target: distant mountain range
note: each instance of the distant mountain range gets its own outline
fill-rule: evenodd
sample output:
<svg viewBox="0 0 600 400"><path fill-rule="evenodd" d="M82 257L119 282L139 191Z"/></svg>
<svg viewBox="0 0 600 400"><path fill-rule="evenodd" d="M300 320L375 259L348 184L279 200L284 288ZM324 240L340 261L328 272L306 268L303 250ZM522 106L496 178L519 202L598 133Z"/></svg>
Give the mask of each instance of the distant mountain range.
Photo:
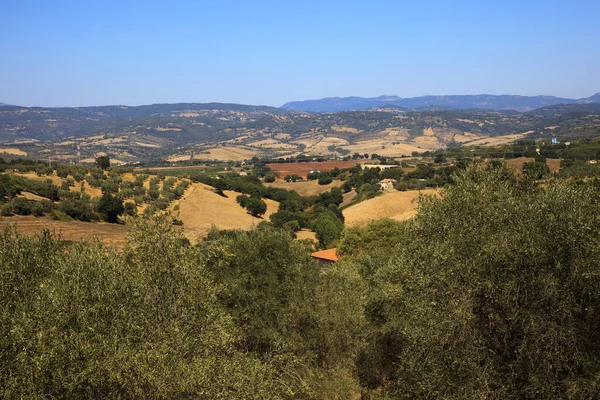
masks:
<svg viewBox="0 0 600 400"><path fill-rule="evenodd" d="M3 106L11 106L9 104L3 103L0 102L0 107Z"/></svg>
<svg viewBox="0 0 600 400"><path fill-rule="evenodd" d="M313 112L336 112L391 107L410 109L442 109L446 108L461 109L513 110L524 112L548 106L563 104L579 104L600 103L600 92L587 98L577 99L562 98L551 96L489 95L485 94L475 95L424 96L409 98L403 98L396 96L382 96L373 98L353 97L339 97L316 100L294 101L285 104L280 108L293 110Z"/></svg>

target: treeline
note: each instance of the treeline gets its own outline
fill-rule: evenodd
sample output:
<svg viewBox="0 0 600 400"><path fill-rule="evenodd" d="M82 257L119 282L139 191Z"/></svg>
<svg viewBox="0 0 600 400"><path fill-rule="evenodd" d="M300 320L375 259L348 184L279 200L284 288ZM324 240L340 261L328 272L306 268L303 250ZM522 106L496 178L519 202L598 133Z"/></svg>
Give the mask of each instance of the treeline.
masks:
<svg viewBox="0 0 600 400"><path fill-rule="evenodd" d="M578 182L553 180L542 186L499 163L476 164L458 173L441 195L422 198L415 219L404 222L385 220L343 231L338 247L343 260L323 269L312 260L304 244L293 240L290 232L264 224L250 232L212 230L206 239L192 247L164 218L140 221L131 229L128 246L115 253L96 244L63 244L47 234L31 239L9 231L0 236L0 350L0 394L6 398L346 398L545 399L554 398L585 399L599 397L600 289L600 182L594 179Z"/></svg>

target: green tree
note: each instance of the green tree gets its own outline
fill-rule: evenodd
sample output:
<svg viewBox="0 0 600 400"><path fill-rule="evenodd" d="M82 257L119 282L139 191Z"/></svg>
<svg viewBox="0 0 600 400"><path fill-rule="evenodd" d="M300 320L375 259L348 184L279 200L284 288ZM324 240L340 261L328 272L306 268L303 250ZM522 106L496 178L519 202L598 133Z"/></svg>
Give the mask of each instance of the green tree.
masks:
<svg viewBox="0 0 600 400"><path fill-rule="evenodd" d="M245 208L252 216L257 217L258 217L266 213L267 209L267 205L266 204L263 200L259 198L251 197L246 202Z"/></svg>
<svg viewBox="0 0 600 400"><path fill-rule="evenodd" d="M97 210L103 217L107 222L116 223L118 220L118 216L124 213L125 209L123 204L123 200L119 196L114 196L106 192L99 200L97 206Z"/></svg>
<svg viewBox="0 0 600 400"><path fill-rule="evenodd" d="M344 226L342 221L331 211L327 211L319 214L316 220L313 224L313 229L319 242L319 246L323 248L327 248L334 244L335 240L339 239Z"/></svg>
<svg viewBox="0 0 600 400"><path fill-rule="evenodd" d="M598 395L597 377L600 372L600 360L597 356L599 337L600 265L600 191L591 185L573 185L568 182L552 183L546 188L537 187L531 179L520 180L504 165L479 164L457 175L455 182L438 197L427 197L420 202L418 214L398 236L398 246L384 251L377 249L358 258L359 269L370 285L364 311L369 325L367 346L358 358L358 370L362 385L372 388L384 386L389 397L426 398L492 398L503 399L592 398Z"/></svg>
<svg viewBox="0 0 600 400"><path fill-rule="evenodd" d="M95 162L96 166L97 166L103 170L108 170L106 169L110 168L110 160L109 156L105 155L104 156L100 156L95 159Z"/></svg>

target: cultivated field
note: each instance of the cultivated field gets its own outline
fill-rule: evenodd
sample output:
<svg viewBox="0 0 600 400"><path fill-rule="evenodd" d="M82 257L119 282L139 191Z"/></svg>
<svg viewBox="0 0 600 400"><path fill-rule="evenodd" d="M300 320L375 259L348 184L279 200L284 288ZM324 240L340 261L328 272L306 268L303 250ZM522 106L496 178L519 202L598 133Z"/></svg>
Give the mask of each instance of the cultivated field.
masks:
<svg viewBox="0 0 600 400"><path fill-rule="evenodd" d="M535 161L534 157L519 157L521 158L510 159L506 160L507 165L513 168L517 171L522 171L523 165L526 163ZM560 159L546 159L546 163L549 168L551 173L557 172L560 168Z"/></svg>
<svg viewBox="0 0 600 400"><path fill-rule="evenodd" d="M241 161L249 159L258 154L258 151L248 149L240 147L225 146L223 147L219 147L207 150L209 153L201 154L196 154L193 159L214 160L224 160Z"/></svg>
<svg viewBox="0 0 600 400"><path fill-rule="evenodd" d="M199 237L205 236L213 225L220 229L248 229L264 220L269 221L268 217L278 209L278 202L266 199L267 211L263 218L256 218L247 213L236 201L236 197L239 193L231 191L224 191L227 197L219 196L213 187L199 183L195 183L190 186L181 200L174 202L171 208L174 215L184 222L183 231L187 238L194 241ZM180 205L178 211L173 210L176 205Z"/></svg>
<svg viewBox="0 0 600 400"><path fill-rule="evenodd" d="M490 138L483 138L479 139L469 142L464 143L465 146L484 146L488 147L497 146L514 142L515 141L523 139L529 134L534 131L529 131L522 133L516 134L512 134Z"/></svg>
<svg viewBox="0 0 600 400"><path fill-rule="evenodd" d="M438 190L432 189L420 191L409 191L401 192L399 191L387 192L379 196L354 205L343 210L343 214L345 218L345 223L346 227L361 226L366 224L371 221L385 218L389 218L400 221L412 218L416 213L417 202L420 194L435 194Z"/></svg>
<svg viewBox="0 0 600 400"><path fill-rule="evenodd" d="M350 168L358 163L355 161L328 161L324 162L310 162L288 163L282 163L266 164L273 171L278 172L281 178L285 177L287 175L291 175L296 174L305 178L311 170L323 172L332 170L337 167L338 169Z"/></svg>
<svg viewBox="0 0 600 400"><path fill-rule="evenodd" d="M9 226L14 226L18 233L25 235L32 235L41 234L42 230L46 229L60 236L61 240L76 241L90 241L97 239L106 244L113 245L121 245L125 243L125 239L128 228L126 225L113 224L101 222L96 223L76 221L56 221L46 217L20 216L12 216L10 217L0 217L0 229L4 229Z"/></svg>
<svg viewBox="0 0 600 400"><path fill-rule="evenodd" d="M333 187L339 187L344 183L341 181L335 180L331 183L327 185L319 185L317 180L302 181L296 182L286 182L278 180L278 181L271 183L265 183L266 186L281 188L287 190L292 190L296 191L299 195L304 196L314 196L326 192L330 191Z"/></svg>

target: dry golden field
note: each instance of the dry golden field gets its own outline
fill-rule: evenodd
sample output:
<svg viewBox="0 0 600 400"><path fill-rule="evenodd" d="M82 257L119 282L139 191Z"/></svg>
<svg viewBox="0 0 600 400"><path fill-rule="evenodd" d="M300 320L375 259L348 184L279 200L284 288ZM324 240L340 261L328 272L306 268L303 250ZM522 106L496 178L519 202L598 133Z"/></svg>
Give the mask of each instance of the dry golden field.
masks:
<svg viewBox="0 0 600 400"><path fill-rule="evenodd" d="M0 148L0 153L8 154L12 155L21 156L26 156L29 154L28 153L17 148Z"/></svg>
<svg viewBox="0 0 600 400"><path fill-rule="evenodd" d="M315 242L319 241L317 240L315 232L305 229L303 229L295 233L297 241L298 240L307 240L305 239L311 240Z"/></svg>
<svg viewBox="0 0 600 400"><path fill-rule="evenodd" d="M321 172L330 171L337 167L338 169L350 168L359 162L354 161L328 161L324 162L310 162L288 163L280 163L266 164L273 171L278 172L280 177L282 178L288 175L296 174L305 178L311 170L317 170Z"/></svg>
<svg viewBox="0 0 600 400"><path fill-rule="evenodd" d="M529 134L534 131L530 131L517 134L512 134L490 138L483 138L470 142L464 144L470 146L486 146L488 147L511 143L518 140L525 138Z"/></svg>
<svg viewBox="0 0 600 400"><path fill-rule="evenodd" d="M268 221L271 214L277 211L279 203L268 199L264 199L267 205L267 211L263 218L256 218L247 213L236 201L236 197L239 193L231 191L224 191L227 197L220 196L215 191L213 187L199 183L195 183L190 186L181 200L174 202L171 207L173 215L183 221L183 231L187 238L194 241L198 238L206 235L214 226L220 229L250 229L262 221ZM177 205L179 206L179 211L174 211Z"/></svg>
<svg viewBox="0 0 600 400"><path fill-rule="evenodd" d="M416 213L417 202L420 194L433 194L437 193L437 189L429 189L420 191L409 191L401 192L399 191L387 192L377 197L362 202L343 210L343 214L345 218L345 223L346 227L362 226L371 221L385 218L389 218L400 221L412 218Z"/></svg>
<svg viewBox="0 0 600 400"><path fill-rule="evenodd" d="M128 227L125 225L113 224L101 222L96 223L76 221L56 221L46 217L20 216L14 216L10 217L0 217L0 229L4 229L10 226L14 226L18 233L25 235L33 235L40 234L45 228L59 236L62 240L75 241L89 241L97 239L106 244L113 245L121 245L125 243Z"/></svg>
<svg viewBox="0 0 600 400"><path fill-rule="evenodd" d="M519 157L521 158L510 159L506 160L507 165L519 172L522 171L523 165L528 162L533 162L536 160L532 157ZM560 159L546 159L546 163L549 168L551 173L557 172L560 168Z"/></svg>
<svg viewBox="0 0 600 400"><path fill-rule="evenodd" d="M297 192L300 196L314 196L326 192L330 191L333 187L339 187L344 183L341 181L335 180L331 183L327 185L319 185L317 180L302 181L296 182L287 182L278 180L275 182L269 183L265 183L266 186L281 188L287 190L293 190Z"/></svg>
<svg viewBox="0 0 600 400"><path fill-rule="evenodd" d="M209 149L207 154L196 154L193 159L204 159L202 160L210 159L240 161L250 159L254 156L258 154L258 151L253 150L240 147L226 146L221 147L217 147L212 149Z"/></svg>

